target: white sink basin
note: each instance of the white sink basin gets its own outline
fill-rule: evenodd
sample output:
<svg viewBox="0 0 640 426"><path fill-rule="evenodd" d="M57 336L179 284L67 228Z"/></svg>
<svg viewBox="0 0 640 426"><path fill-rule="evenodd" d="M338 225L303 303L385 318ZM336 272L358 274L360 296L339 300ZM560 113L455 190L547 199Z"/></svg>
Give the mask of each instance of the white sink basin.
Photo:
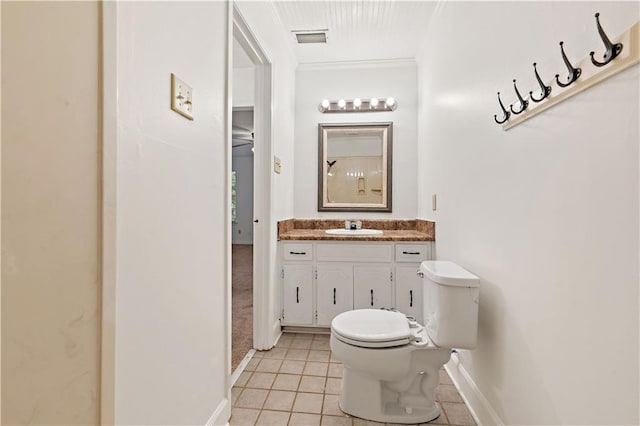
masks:
<svg viewBox="0 0 640 426"><path fill-rule="evenodd" d="M338 229L331 229L324 231L328 234L333 235L342 235L357 236L380 235L384 232L380 230L370 229L359 229L355 230L340 228Z"/></svg>

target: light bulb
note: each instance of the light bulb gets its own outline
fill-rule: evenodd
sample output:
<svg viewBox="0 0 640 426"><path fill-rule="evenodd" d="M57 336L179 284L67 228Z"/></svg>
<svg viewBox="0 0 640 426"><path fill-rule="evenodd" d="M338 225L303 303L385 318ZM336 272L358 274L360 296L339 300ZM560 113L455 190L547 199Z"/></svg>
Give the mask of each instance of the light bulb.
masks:
<svg viewBox="0 0 640 426"><path fill-rule="evenodd" d="M372 108L376 108L378 104L378 102L379 102L377 98L372 98L370 101L370 107Z"/></svg>
<svg viewBox="0 0 640 426"><path fill-rule="evenodd" d="M344 109L346 106L346 101L344 99L340 99L338 102L338 107L342 109Z"/></svg>
<svg viewBox="0 0 640 426"><path fill-rule="evenodd" d="M392 97L388 97L386 101L386 106L390 108L392 108L395 104L395 99Z"/></svg>
<svg viewBox="0 0 640 426"><path fill-rule="evenodd" d="M357 98L356 97L353 101L353 104L354 108L359 109L361 105L361 99Z"/></svg>
<svg viewBox="0 0 640 426"><path fill-rule="evenodd" d="M321 103L319 108L320 112L324 112L328 110L330 106L330 101L326 99L322 99Z"/></svg>

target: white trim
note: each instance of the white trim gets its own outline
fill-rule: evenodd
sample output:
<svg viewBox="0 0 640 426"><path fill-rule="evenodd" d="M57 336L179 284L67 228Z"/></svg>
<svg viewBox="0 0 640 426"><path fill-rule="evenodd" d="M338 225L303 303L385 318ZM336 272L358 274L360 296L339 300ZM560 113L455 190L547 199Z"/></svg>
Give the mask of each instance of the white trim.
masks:
<svg viewBox="0 0 640 426"><path fill-rule="evenodd" d="M206 423L206 426L226 425L230 424L228 423L230 408L229 399L226 398L222 400Z"/></svg>
<svg viewBox="0 0 640 426"><path fill-rule="evenodd" d="M504 424L486 398L482 393L473 380L460 361L457 354L453 353L449 362L445 365L445 369L451 378L451 379L466 405L475 421L479 425L492 425L503 426Z"/></svg>
<svg viewBox="0 0 640 426"><path fill-rule="evenodd" d="M100 354L100 425L115 425L115 356L116 284L116 254L117 234L116 230L117 214L117 142L118 134L117 112L117 2L105 2L101 4L102 34L101 32L102 64L102 121L101 208L101 245L101 277Z"/></svg>
<svg viewBox="0 0 640 426"><path fill-rule="evenodd" d="M251 349L245 356L241 361L238 366L232 374L230 380L230 387L233 387L240 376L256 352L256 349Z"/></svg>
<svg viewBox="0 0 640 426"><path fill-rule="evenodd" d="M417 66L416 58L398 58L396 59L372 60L346 61L325 62L311 63L299 63L297 69L305 71L310 70L344 69L363 68L383 68L407 66Z"/></svg>
<svg viewBox="0 0 640 426"><path fill-rule="evenodd" d="M225 364L227 371L225 375L225 398L220 404L224 404L225 409L221 410L219 405L207 424L212 424L219 420L218 416L222 414L226 425L231 417L231 408L229 402L232 397L231 389L233 385L230 375L232 356L232 229L231 206L232 142L232 93L233 73L232 69L233 59L233 9L226 1L226 59L225 75L226 79L224 98L225 96L225 145L224 149L225 155L225 209L224 222L225 265L224 269L225 283L224 292L225 302L225 337L224 341L225 353Z"/></svg>
<svg viewBox="0 0 640 426"><path fill-rule="evenodd" d="M1 216L1 162L2 155L1 126L1 118L0 121L0 218ZM2 307L2 275L0 272L0 330L2 330L1 324L2 312L1 305ZM0 47L2 44L1 28L2 16L2 4L0 4ZM2 395L2 370L0 367L0 395ZM2 418L2 398L0 398L0 423ZM2 96L1 83L0 86L0 110L1 112ZM2 81L1 76L2 76L1 55L0 56L0 81ZM0 271L2 271L2 256L0 256ZM0 242L2 241L1 236L1 219L0 222ZM2 352L1 339L0 337L0 355ZM0 336L1 338L1 331Z"/></svg>
<svg viewBox="0 0 640 426"><path fill-rule="evenodd" d="M271 347L275 346L282 334L282 329L280 319L280 315L278 314L276 319L273 323L271 327L270 335L269 340Z"/></svg>

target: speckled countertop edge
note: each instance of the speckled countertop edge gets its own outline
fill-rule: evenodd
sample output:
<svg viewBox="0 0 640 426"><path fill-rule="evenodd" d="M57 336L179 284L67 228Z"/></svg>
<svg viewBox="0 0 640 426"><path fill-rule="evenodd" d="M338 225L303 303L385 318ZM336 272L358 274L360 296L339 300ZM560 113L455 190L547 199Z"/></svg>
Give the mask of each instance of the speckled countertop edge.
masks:
<svg viewBox="0 0 640 426"><path fill-rule="evenodd" d="M435 241L435 223L419 219L395 220L362 220L362 228L375 229L384 231L381 235L332 235L326 234L325 229L343 228L345 219L289 219L278 222L278 240L310 240L333 241Z"/></svg>

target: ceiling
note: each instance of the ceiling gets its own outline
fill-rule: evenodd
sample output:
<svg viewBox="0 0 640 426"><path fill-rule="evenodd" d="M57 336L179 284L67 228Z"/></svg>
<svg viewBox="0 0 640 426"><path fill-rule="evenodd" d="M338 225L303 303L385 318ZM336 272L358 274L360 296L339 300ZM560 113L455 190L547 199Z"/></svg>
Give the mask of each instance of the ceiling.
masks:
<svg viewBox="0 0 640 426"><path fill-rule="evenodd" d="M404 59L415 57L437 3L430 1L400 1L388 0L370 1L356 0L348 1L344 0L338 1L320 0L322 1L277 1L273 3L286 31L291 35L291 40L299 63L319 63L353 61ZM326 44L297 44L291 30L328 29L328 40Z"/></svg>

